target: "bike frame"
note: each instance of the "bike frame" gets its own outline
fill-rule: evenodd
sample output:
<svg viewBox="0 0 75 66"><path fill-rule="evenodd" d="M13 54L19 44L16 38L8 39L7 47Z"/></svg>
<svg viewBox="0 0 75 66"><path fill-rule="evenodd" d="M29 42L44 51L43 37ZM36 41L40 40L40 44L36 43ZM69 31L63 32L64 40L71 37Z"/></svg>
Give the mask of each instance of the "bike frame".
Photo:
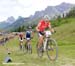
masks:
<svg viewBox="0 0 75 66"><path fill-rule="evenodd" d="M45 31L45 35L42 46L39 48L37 46L37 52L39 57L42 57L43 55L43 50L45 52L46 50L48 58L51 60L56 60L58 55L58 49L57 44L55 40L51 38L52 33L49 31ZM55 49L56 53L55 55L51 56L49 52L49 51L53 50L52 51ZM56 48L49 46L50 44L54 43L55 47ZM48 43L51 41L52 41L52 43Z"/></svg>
<svg viewBox="0 0 75 66"><path fill-rule="evenodd" d="M45 52L46 49L48 38L45 38L44 42L43 43L43 48Z"/></svg>
<svg viewBox="0 0 75 66"><path fill-rule="evenodd" d="M43 42L43 48L45 52L47 46L47 42L50 37L50 35L52 35L50 31L45 31L45 38Z"/></svg>

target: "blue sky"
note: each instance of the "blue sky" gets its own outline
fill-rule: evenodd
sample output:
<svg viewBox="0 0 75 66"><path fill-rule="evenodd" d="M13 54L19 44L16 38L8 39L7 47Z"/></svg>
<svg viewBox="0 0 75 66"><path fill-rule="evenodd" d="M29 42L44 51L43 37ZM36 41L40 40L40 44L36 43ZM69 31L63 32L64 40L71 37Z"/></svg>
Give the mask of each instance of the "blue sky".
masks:
<svg viewBox="0 0 75 66"><path fill-rule="evenodd" d="M63 2L71 3L75 4L75 0L0 0L0 21L6 20L8 17L13 16L16 18L19 16L27 17L34 14L36 10L37 11L40 10L38 11L43 10L48 6L53 6L58 5Z"/></svg>

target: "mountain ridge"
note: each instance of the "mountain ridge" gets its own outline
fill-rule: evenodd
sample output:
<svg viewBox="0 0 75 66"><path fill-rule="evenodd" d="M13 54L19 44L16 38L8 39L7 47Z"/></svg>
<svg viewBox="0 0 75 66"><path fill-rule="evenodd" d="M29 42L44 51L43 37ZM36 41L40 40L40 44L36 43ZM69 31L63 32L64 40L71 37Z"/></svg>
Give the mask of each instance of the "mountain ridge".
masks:
<svg viewBox="0 0 75 66"><path fill-rule="evenodd" d="M44 9L46 10L36 11L35 14L28 17L27 18L19 16L20 17L9 25L4 28L8 28L6 29L14 28L15 27L16 28L22 25L28 26L26 25L33 23L33 20L35 23L37 18L38 19L42 17L47 14L51 17L52 20L53 17L57 17L57 16L62 14L65 13L69 12L70 9L74 6L75 6L74 4L66 3L64 2L59 5L55 6L49 6L46 8ZM9 20L10 20L10 19L9 18Z"/></svg>

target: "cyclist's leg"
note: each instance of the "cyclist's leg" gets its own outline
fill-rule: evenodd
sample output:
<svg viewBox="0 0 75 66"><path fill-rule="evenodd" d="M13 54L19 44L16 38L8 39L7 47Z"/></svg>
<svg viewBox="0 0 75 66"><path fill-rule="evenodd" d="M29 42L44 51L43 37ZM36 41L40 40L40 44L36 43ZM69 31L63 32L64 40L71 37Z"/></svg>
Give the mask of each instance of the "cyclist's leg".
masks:
<svg viewBox="0 0 75 66"><path fill-rule="evenodd" d="M26 37L25 48L27 47L27 44L30 44L30 38Z"/></svg>
<svg viewBox="0 0 75 66"><path fill-rule="evenodd" d="M43 43L44 35L39 34L38 46L39 49Z"/></svg>
<svg viewBox="0 0 75 66"><path fill-rule="evenodd" d="M23 39L21 39L21 47L23 50Z"/></svg>
<svg viewBox="0 0 75 66"><path fill-rule="evenodd" d="M21 39L19 37L19 47L21 51Z"/></svg>
<svg viewBox="0 0 75 66"><path fill-rule="evenodd" d="M19 47L20 45L20 51L22 48L22 42L20 40Z"/></svg>
<svg viewBox="0 0 75 66"><path fill-rule="evenodd" d="M31 40L30 37L28 38L27 39L28 44L31 44Z"/></svg>
<svg viewBox="0 0 75 66"><path fill-rule="evenodd" d="M28 44L31 44L31 40L28 40Z"/></svg>
<svg viewBox="0 0 75 66"><path fill-rule="evenodd" d="M30 41L29 42L30 38L30 37L27 33L25 37L26 37L25 47Z"/></svg>
<svg viewBox="0 0 75 66"><path fill-rule="evenodd" d="M26 37L25 44L25 49L28 42L27 38Z"/></svg>
<svg viewBox="0 0 75 66"><path fill-rule="evenodd" d="M23 48L23 37L19 37L19 47L21 51Z"/></svg>
<svg viewBox="0 0 75 66"><path fill-rule="evenodd" d="M27 47L28 45L28 50L30 50L31 46L31 44L30 46L31 42L30 37L27 44L28 44Z"/></svg>

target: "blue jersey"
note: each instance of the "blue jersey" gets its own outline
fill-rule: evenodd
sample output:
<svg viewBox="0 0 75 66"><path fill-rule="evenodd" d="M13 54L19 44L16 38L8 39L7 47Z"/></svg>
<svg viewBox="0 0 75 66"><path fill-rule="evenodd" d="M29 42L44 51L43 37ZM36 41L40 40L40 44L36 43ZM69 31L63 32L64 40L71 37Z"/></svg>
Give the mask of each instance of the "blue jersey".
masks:
<svg viewBox="0 0 75 66"><path fill-rule="evenodd" d="M31 35L32 31L26 31L26 38L31 38Z"/></svg>

